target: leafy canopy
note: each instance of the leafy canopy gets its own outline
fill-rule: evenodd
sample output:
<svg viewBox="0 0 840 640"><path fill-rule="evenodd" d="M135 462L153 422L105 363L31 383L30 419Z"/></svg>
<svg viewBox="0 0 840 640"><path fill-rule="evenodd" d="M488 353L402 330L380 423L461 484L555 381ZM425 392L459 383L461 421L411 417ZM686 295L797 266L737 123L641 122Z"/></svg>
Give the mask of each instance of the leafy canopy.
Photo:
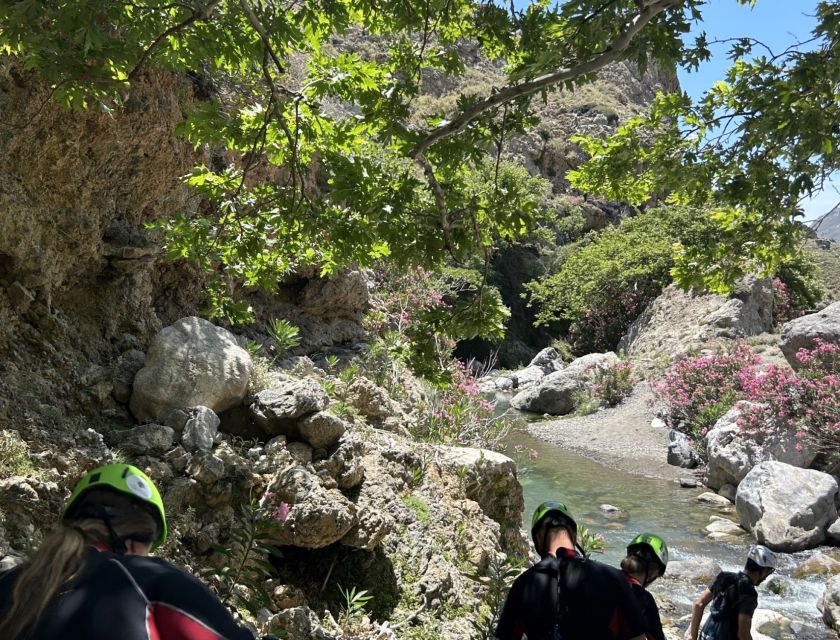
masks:
<svg viewBox="0 0 840 640"><path fill-rule="evenodd" d="M583 137L578 140L592 159L568 176L574 188L640 204L652 198L709 208L722 238L712 246L680 247L674 272L680 284L725 292L734 280L752 270L772 275L800 252L800 201L823 189L830 176L840 168L840 49L840 4L836 0L816 2L817 25L810 39L776 53L755 39L741 38L731 42L730 56L733 62L724 80L717 82L693 105L686 95L659 95L648 116L631 120L605 140ZM709 56L705 34L685 53L684 64L693 66Z"/></svg>
<svg viewBox="0 0 840 640"><path fill-rule="evenodd" d="M473 0L303 0L293 3L270 0L61 0L0 0L0 50L15 56L51 84L53 98L70 109L97 108L117 113L146 72L156 69L195 76L212 89L176 131L199 149L213 149L221 161L195 167L186 181L206 201L200 212L175 212L157 225L165 234L170 255L195 260L217 275L212 282L216 312L240 316L247 310L229 302L231 282L271 286L281 275L308 264L330 273L349 263L369 265L385 257L399 264L436 264L447 258L460 262L489 251L496 238L514 238L533 225L538 198L527 182L499 169L504 140L531 125L530 103L534 95L587 82L605 65L625 58L644 68L650 62L669 68L684 56L681 39L701 0L570 0L558 3L539 0L522 11ZM464 72L464 53L473 48L505 69L509 84L492 88L487 95L461 95L453 111L434 114L420 125L412 124L412 108L424 82L431 77L456 78ZM366 54L365 42L377 42L378 52Z"/></svg>

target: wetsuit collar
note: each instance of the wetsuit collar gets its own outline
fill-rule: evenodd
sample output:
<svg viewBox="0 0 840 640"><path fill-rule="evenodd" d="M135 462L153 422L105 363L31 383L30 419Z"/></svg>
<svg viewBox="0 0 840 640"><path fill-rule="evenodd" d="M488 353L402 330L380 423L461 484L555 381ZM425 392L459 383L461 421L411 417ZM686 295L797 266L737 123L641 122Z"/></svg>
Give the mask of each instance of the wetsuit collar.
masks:
<svg viewBox="0 0 840 640"><path fill-rule="evenodd" d="M625 572L624 574L626 579L632 584L637 584L635 585L643 586L641 582L639 580Z"/></svg>

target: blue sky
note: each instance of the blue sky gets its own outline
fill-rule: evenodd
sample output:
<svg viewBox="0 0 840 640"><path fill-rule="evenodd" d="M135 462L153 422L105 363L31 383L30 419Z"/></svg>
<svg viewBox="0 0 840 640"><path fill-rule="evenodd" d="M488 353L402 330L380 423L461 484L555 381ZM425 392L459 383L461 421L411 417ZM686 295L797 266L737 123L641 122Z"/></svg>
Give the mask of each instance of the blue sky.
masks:
<svg viewBox="0 0 840 640"><path fill-rule="evenodd" d="M689 37L691 41L704 30L709 41L742 36L751 36L765 43L775 52L808 38L816 22L812 14L816 2L812 0L757 0L755 7L741 6L734 0L709 0L703 11L703 22L696 26ZM723 78L729 63L727 55L729 45L721 44L712 47L712 59L700 67L697 72L690 73L680 70L678 75L682 87L692 98L697 98L716 81ZM840 199L835 186L840 187L840 180L835 179L835 183L811 200L803 203L806 219L812 219L824 213L834 206Z"/></svg>

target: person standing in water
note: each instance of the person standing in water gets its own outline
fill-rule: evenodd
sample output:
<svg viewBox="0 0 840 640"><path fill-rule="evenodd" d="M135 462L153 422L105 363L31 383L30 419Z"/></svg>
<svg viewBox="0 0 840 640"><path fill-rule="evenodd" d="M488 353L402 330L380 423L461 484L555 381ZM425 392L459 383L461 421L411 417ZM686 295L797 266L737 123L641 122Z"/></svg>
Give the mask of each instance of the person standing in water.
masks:
<svg viewBox="0 0 840 640"><path fill-rule="evenodd" d="M650 533L642 533L635 537L627 547L627 554L621 563L621 568L630 585L639 605L640 610L646 626L645 632L648 640L665 640L658 608L654 598L646 588L665 573L669 555L667 544L661 537Z"/></svg>

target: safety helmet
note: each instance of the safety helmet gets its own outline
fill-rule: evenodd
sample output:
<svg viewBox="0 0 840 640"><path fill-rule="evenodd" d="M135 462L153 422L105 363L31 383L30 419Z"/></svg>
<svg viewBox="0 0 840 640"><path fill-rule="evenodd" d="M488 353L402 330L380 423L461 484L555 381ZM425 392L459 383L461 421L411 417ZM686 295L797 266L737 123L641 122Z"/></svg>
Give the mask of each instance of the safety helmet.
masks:
<svg viewBox="0 0 840 640"><path fill-rule="evenodd" d="M762 545L753 544L750 548L747 555L747 559L752 561L756 564L761 567L775 570L777 565L777 559L775 553L766 547Z"/></svg>
<svg viewBox="0 0 840 640"><path fill-rule="evenodd" d="M83 497L93 489L108 489L127 495L146 507L158 523L158 535L152 546L153 550L165 542L167 535L167 527L163 502L159 492L151 479L137 467L122 463L116 463L99 467L89 472L75 486L65 505L61 521L72 519L77 516L84 502Z"/></svg>
<svg viewBox="0 0 840 640"><path fill-rule="evenodd" d="M627 551L628 555L641 548L650 549L653 553L656 560L660 568L660 575L664 574L666 569L669 557L669 553L667 545L661 537L655 534L647 533L641 533L632 540L627 547Z"/></svg>
<svg viewBox="0 0 840 640"><path fill-rule="evenodd" d="M539 505L533 514L531 527L532 539L536 546L536 531L541 522L547 517L552 514L556 514L569 523L576 534L577 528L576 522L564 503L553 501L547 501Z"/></svg>

